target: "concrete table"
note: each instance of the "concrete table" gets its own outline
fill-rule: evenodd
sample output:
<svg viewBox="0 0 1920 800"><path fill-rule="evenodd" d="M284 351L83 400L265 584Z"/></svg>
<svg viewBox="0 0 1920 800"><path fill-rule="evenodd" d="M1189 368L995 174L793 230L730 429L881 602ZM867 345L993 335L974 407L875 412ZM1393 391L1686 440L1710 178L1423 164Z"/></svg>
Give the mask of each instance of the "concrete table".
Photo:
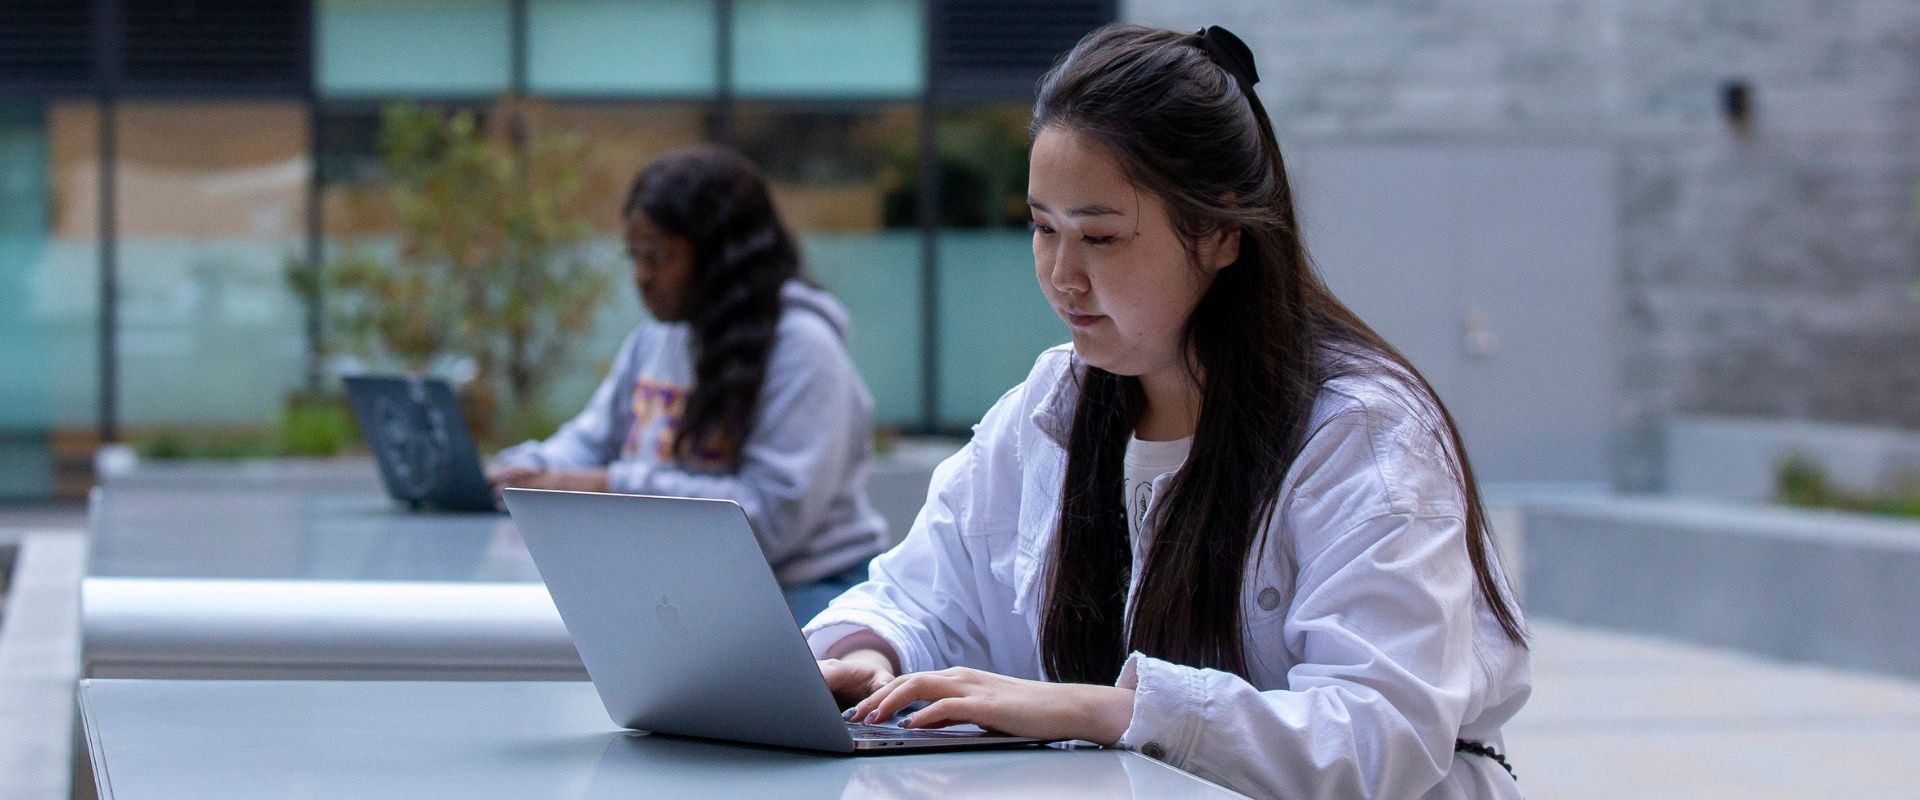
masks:
<svg viewBox="0 0 1920 800"><path fill-rule="evenodd" d="M109 485L95 491L91 509L93 554L82 590L83 675L97 677L417 679L581 679L586 674L510 518L502 514L414 512L398 507L371 485L368 491L344 491L324 481L315 490L300 489L295 481L249 480L218 482L218 475L201 475L202 482L150 480Z"/></svg>
<svg viewBox="0 0 1920 800"><path fill-rule="evenodd" d="M394 505L382 491L374 463L367 458L144 465L95 489L92 505L93 557L83 587L83 674L90 677L426 680L585 679L585 672L510 518L492 514L412 512ZM959 446L958 441L912 441L875 460L871 487L876 508L892 520L897 539L918 511L934 466Z"/></svg>
<svg viewBox="0 0 1920 800"><path fill-rule="evenodd" d="M398 506L381 493L288 487L211 484L203 486L107 486L95 490L89 509L94 540L90 576L128 577L491 582L538 582L538 576L508 515L491 513L414 512Z"/></svg>
<svg viewBox="0 0 1920 800"><path fill-rule="evenodd" d="M1213 799L1241 796L1133 752L1042 748L865 757L837 756L753 746L631 734L611 724L590 684L575 682L391 682L87 680L80 684L80 706L100 797L120 800L220 797L277 798L616 798L655 797L894 798L940 797Z"/></svg>

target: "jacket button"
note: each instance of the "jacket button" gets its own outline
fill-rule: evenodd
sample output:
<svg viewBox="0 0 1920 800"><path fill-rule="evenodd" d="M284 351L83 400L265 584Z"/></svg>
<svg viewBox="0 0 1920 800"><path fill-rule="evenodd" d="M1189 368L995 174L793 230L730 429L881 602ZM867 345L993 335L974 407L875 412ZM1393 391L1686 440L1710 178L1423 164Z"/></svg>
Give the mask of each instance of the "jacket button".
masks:
<svg viewBox="0 0 1920 800"><path fill-rule="evenodd" d="M1165 755L1165 751L1159 743L1155 742L1149 742L1139 751L1146 756L1158 760L1164 759Z"/></svg>
<svg viewBox="0 0 1920 800"><path fill-rule="evenodd" d="M1277 608L1280 602L1280 596L1277 590L1271 587L1266 587L1261 590L1257 597L1257 602L1261 609L1268 611L1272 611Z"/></svg>

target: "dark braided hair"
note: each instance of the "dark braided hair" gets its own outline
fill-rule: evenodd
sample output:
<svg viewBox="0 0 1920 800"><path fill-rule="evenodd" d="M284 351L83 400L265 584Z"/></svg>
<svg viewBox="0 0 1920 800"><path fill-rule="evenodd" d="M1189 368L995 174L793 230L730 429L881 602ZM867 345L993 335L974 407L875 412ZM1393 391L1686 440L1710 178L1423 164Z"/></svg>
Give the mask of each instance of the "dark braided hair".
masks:
<svg viewBox="0 0 1920 800"><path fill-rule="evenodd" d="M1185 324L1184 346L1197 370L1202 402L1190 456L1159 503L1164 527L1155 533L1138 579L1130 630L1125 625L1131 555L1122 494L1124 449L1146 403L1139 379L1076 363L1079 395L1068 444L1058 535L1047 570L1048 596L1038 637L1043 663L1054 681L1112 684L1130 649L1174 662L1248 675L1240 600L1249 556L1274 513L1282 481L1313 431L1307 429L1321 386L1343 375L1368 374L1395 382L1439 411L1433 427L1451 448L1451 465L1466 500L1465 545L1480 594L1510 641L1526 646L1518 614L1491 564L1492 541L1476 482L1453 420L1425 380L1403 356L1334 296L1318 275L1301 240L1283 158L1266 112L1246 81L1215 60L1202 36L1115 23L1088 34L1041 79L1030 131L1034 138L1051 129L1065 130L1109 151L1132 184L1161 198L1192 259L1200 240L1231 227L1240 231L1238 260L1219 271ZM1251 74L1250 54L1235 68Z"/></svg>
<svg viewBox="0 0 1920 800"><path fill-rule="evenodd" d="M781 290L786 281L805 278L796 244L776 213L763 176L751 163L734 151L716 145L701 145L669 153L652 162L636 177L623 209L627 221L642 213L656 225L691 242L692 272L684 302L691 330L695 378L671 450L685 464L723 462L729 471L738 468L741 446L748 435L782 312Z"/></svg>

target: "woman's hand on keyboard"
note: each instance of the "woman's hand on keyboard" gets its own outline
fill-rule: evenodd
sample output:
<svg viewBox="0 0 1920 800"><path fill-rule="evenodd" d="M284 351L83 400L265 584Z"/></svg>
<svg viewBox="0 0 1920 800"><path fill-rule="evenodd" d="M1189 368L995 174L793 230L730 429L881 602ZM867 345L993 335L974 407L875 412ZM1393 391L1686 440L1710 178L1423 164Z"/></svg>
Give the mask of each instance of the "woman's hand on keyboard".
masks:
<svg viewBox="0 0 1920 800"><path fill-rule="evenodd" d="M916 701L932 701L927 707L911 715L900 724L908 728L939 727L959 723L970 723L1007 734L1048 739L1083 739L1107 746L1117 742L1131 722L1134 691L1110 686L1053 683L1019 679L967 668L951 668L938 671L915 673L895 678L854 707L852 720L871 722L889 719L902 708Z"/></svg>
<svg viewBox="0 0 1920 800"><path fill-rule="evenodd" d="M848 706L867 698L894 679L891 665L884 655L872 650L858 650L844 654L839 658L824 659L817 662L829 688L842 707Z"/></svg>

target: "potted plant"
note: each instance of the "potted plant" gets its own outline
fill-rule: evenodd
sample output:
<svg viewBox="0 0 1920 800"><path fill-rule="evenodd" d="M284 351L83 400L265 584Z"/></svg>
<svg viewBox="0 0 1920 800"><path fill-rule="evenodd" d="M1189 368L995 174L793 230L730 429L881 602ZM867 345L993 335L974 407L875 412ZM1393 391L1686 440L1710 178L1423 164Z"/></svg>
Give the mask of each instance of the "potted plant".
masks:
<svg viewBox="0 0 1920 800"><path fill-rule="evenodd" d="M347 196L358 234L346 238L331 257L318 264L294 263L288 273L295 290L323 296L327 333L320 358L339 353L373 366L442 374L455 380L476 439L487 442L523 435L542 418L539 401L591 326L609 287L609 270L592 255L582 170L587 145L575 135L529 134L521 124L522 101L510 99L500 102L487 125L472 111L447 113L405 102L383 108L378 138L381 170L378 179L360 182Z"/></svg>

